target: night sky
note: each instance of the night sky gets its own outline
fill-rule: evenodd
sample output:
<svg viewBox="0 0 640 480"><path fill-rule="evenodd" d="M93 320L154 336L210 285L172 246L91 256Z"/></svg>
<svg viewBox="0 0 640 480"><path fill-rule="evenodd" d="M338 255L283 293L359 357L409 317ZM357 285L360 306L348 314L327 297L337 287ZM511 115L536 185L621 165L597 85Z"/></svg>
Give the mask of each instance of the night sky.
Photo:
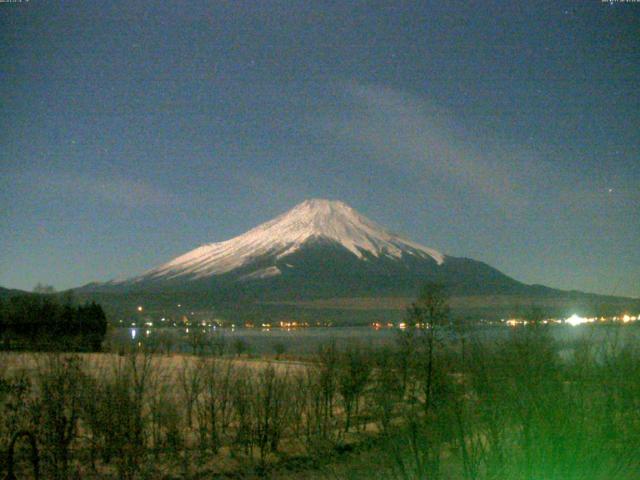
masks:
<svg viewBox="0 0 640 480"><path fill-rule="evenodd" d="M640 3L602 3L598 0L562 1L278 2L264 1L30 1L0 4L0 286L31 290L38 281L60 289L137 274L203 243L228 239L312 197L339 199L393 231L448 254L482 260L521 281L561 288L640 297Z"/></svg>

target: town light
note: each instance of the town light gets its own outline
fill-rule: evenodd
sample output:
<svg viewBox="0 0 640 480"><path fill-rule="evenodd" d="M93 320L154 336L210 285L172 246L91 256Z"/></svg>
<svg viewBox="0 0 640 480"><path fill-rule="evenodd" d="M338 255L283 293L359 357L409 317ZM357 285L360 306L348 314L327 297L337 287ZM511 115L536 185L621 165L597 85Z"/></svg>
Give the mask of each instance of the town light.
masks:
<svg viewBox="0 0 640 480"><path fill-rule="evenodd" d="M578 316L577 314L573 314L573 315L565 320L565 323L567 323L573 326L577 326L587 322L589 321L586 318Z"/></svg>

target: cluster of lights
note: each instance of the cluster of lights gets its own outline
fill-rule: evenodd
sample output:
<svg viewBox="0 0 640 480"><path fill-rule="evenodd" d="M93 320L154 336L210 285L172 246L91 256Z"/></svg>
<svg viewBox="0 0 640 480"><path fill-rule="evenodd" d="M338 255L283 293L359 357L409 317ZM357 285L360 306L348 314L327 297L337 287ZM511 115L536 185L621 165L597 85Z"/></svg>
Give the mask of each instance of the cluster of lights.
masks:
<svg viewBox="0 0 640 480"><path fill-rule="evenodd" d="M566 323L573 326L577 326L586 323L603 322L609 321L627 323L634 322L640 320L640 315L634 316L627 314L620 316L614 316L609 319L605 317L581 317L575 314L565 320L565 324Z"/></svg>
<svg viewBox="0 0 640 480"><path fill-rule="evenodd" d="M592 318L581 317L576 314L574 314L565 320L565 324L566 323L572 326L577 326L586 323L590 323L596 321L594 320L596 319Z"/></svg>
<svg viewBox="0 0 640 480"><path fill-rule="evenodd" d="M267 322L260 324L261 328L267 330L273 328L280 328L288 330L298 328L306 328L310 326L308 322L286 321L281 321L275 324ZM250 329L255 327L254 323L249 321L244 323L244 328Z"/></svg>
<svg viewBox="0 0 640 480"><path fill-rule="evenodd" d="M544 319L539 323L546 324L568 324L566 325L576 326L588 323L603 322L616 322L629 323L631 322L640 321L640 314L636 316L625 314L621 316L605 317L583 317L573 313L571 316L565 319ZM521 325L526 325L532 322L527 320L514 318L500 320L505 324L513 327Z"/></svg>
<svg viewBox="0 0 640 480"><path fill-rule="evenodd" d="M427 323L421 323L409 324L405 322L401 322L397 324L397 328L404 330L411 326L411 327L419 329L431 329L430 325ZM380 323L372 323L373 328L377 330L381 329L384 325ZM392 323L387 323L386 326L388 328L393 328L395 325Z"/></svg>
<svg viewBox="0 0 640 480"><path fill-rule="evenodd" d="M626 315L622 316L621 320L624 323L634 322L640 320L640 313L638 316L634 316ZM618 318L619 317L614 317L614 320L617 320Z"/></svg>
<svg viewBox="0 0 640 480"><path fill-rule="evenodd" d="M603 322L615 322L628 323L640 321L640 314L634 315L625 314L620 316L604 317L583 317L573 313L571 316L565 319L544 319L539 322L543 324L565 324L573 326L577 326L588 323ZM311 326L307 322L285 321L281 321L276 324L266 322L261 324L262 331L268 331L275 327L289 330L295 328L303 328ZM402 330L406 329L409 325L405 322L401 322L397 324L391 323L374 322L369 325L376 330L384 328L392 328L396 327ZM502 319L501 322L513 327L521 325L528 325L531 321L515 318ZM218 326L223 326L223 322L219 319L212 321L203 320L199 323L201 327L212 327L213 331ZM192 324L186 316L182 316L182 323L185 328L185 333L189 334L189 328ZM332 322L316 322L315 326L332 327ZM136 339L136 328L131 328L131 336L132 340ZM254 328L253 322L245 322L244 328ZM149 328L153 327L153 321L145 321L144 326ZM144 312L144 307L140 305L135 309L139 312ZM428 325L420 324L416 324L415 327L420 328L426 328ZM170 319L163 317L160 322L170 321ZM145 335L150 335L151 331L146 328ZM235 330L236 325L232 324L230 329ZM130 327L136 327L136 323L132 322ZM177 326L174 321L172 326ZM124 321L120 319L120 324ZM207 333L204 329L202 333Z"/></svg>
<svg viewBox="0 0 640 480"><path fill-rule="evenodd" d="M502 319L501 321L512 327L520 325L527 325L534 322L527 320L513 318L507 319L508 320ZM563 321L560 319L544 319L539 322L545 325L550 324L561 324Z"/></svg>
<svg viewBox="0 0 640 480"><path fill-rule="evenodd" d="M280 321L279 323L279 327L288 330L300 328L307 328L311 326L308 322L286 321Z"/></svg>
<svg viewBox="0 0 640 480"><path fill-rule="evenodd" d="M377 322L373 322L372 324L371 322L371 327L375 329L375 330L379 330L383 328L393 328L395 325L393 323L389 322L385 323ZM406 329L406 324L405 327Z"/></svg>

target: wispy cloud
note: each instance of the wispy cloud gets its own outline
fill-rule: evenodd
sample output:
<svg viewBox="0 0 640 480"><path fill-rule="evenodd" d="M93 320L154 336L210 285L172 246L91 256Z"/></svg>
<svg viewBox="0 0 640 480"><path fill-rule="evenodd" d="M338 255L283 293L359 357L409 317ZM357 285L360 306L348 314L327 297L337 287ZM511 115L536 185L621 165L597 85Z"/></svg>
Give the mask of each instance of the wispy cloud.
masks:
<svg viewBox="0 0 640 480"><path fill-rule="evenodd" d="M492 142L483 142L483 148L478 147L475 140L453 121L452 115L421 97L385 87L350 83L342 87L349 105L346 112L324 117L321 121L321 127L340 141L345 141L366 149L371 158L380 163L426 183L442 180L481 194L498 205L507 209L527 206L527 179L535 175L536 165L526 160L530 153L512 146L495 144L487 150L487 146Z"/></svg>

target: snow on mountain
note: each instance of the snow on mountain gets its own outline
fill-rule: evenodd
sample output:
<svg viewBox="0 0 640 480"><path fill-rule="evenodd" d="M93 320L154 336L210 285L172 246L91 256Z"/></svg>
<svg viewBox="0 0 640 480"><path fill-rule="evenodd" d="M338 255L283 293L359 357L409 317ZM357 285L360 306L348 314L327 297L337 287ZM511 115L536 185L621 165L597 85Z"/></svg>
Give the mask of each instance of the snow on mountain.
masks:
<svg viewBox="0 0 640 480"><path fill-rule="evenodd" d="M384 256L400 259L403 254L433 259L439 265L444 262L445 256L434 250L402 238L389 232L342 202L319 199L311 199L301 203L289 211L268 222L260 225L239 236L226 241L203 245L173 260L134 279L133 282L149 279L171 279L184 276L196 279L229 272L265 255L270 255L279 259L297 251L307 242L313 239L328 240L341 245L360 259L367 260L365 253L377 257ZM281 274L280 270L274 265L249 274L246 278L263 278Z"/></svg>

